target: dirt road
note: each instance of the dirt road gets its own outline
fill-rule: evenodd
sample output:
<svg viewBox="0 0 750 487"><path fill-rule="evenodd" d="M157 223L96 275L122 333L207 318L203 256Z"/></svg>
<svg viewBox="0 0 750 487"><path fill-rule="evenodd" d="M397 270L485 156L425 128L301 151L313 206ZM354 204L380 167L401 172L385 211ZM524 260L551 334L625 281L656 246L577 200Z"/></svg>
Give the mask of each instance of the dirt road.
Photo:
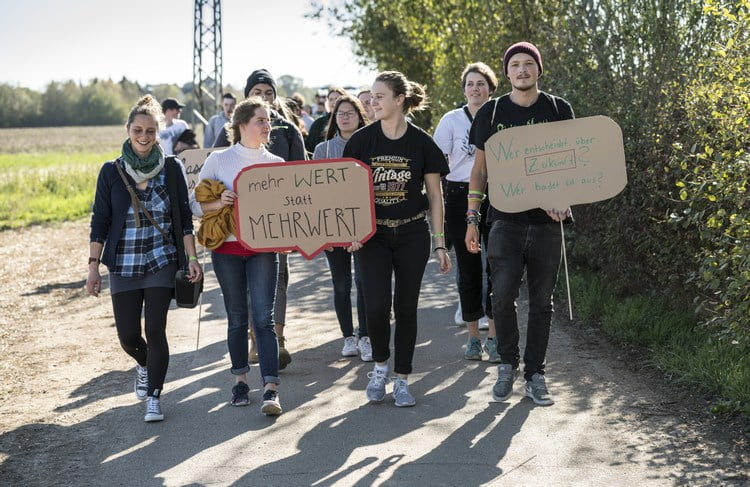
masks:
<svg viewBox="0 0 750 487"><path fill-rule="evenodd" d="M740 421L713 418L705 413L707 403L701 396L671 385L661 373L645 366L638 353L609 343L598 330L556 318L548 358L548 381L557 403L544 409L521 397L520 386L508 403L493 403L488 395L497 373L491 363L463 361L460 350L467 332L451 323L456 299L452 277L437 275L433 261L428 267L420 304L420 333L411 383L418 403L414 409L397 409L390 403L369 406L363 396L370 364L339 357L341 339L332 309L332 292L323 258L309 262L293 256L288 338L294 361L282 374L281 399L286 412L274 421L258 413L260 390L257 369L251 370L251 407L228 408L230 382L225 342L226 325L220 294L208 265L200 339L196 348L198 309L170 311L169 336L172 355L163 401L166 420L158 424L143 423L143 406L132 395L133 364L117 344L108 293L96 300L84 292L88 235L85 221L0 233L0 402L0 485L682 485L748 485L750 478L747 430Z"/></svg>

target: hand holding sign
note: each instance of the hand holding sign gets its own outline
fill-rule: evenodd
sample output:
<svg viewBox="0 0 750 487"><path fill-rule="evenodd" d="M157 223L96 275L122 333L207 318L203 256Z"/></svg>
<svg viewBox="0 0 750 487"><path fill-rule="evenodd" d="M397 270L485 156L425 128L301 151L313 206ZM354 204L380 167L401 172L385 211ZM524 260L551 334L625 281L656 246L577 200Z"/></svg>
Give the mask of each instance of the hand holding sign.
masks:
<svg viewBox="0 0 750 487"><path fill-rule="evenodd" d="M249 249L259 251L275 251L298 250L309 260L328 246L351 246L354 241L364 242L375 233L374 204L371 170L367 165L353 159L327 159L327 160L264 164L248 167L239 173L234 182L235 191L238 195L235 213L238 240Z"/></svg>
<svg viewBox="0 0 750 487"><path fill-rule="evenodd" d="M608 117L595 116L585 118L510 128L496 133L485 142L485 150L488 175L489 197L491 205L501 211L515 213L535 208L548 208L564 209L572 205L598 201L613 197L625 187L627 180L622 134L618 125Z"/></svg>

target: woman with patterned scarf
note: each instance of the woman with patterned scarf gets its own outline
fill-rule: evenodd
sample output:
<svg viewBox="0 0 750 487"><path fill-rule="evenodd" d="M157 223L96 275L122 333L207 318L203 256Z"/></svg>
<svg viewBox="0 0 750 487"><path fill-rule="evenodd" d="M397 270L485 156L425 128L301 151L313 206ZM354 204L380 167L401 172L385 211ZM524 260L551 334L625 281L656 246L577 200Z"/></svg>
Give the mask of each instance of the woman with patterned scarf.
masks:
<svg viewBox="0 0 750 487"><path fill-rule="evenodd" d="M161 107L153 97L146 95L131 109L127 123L128 139L124 142L121 156L116 160L105 163L99 173L91 222L89 269L86 287L90 295L99 296L102 284L98 264L104 263L109 271L109 284L118 336L121 346L136 362L135 396L140 400L146 400L145 422L160 421L164 419L159 400L169 361L169 350L166 335L167 312L173 295L175 277L178 265L178 237L182 242L187 256L190 282L202 280L202 270L197 259L184 168L174 157L167 157L157 143L158 123L161 116ZM172 177L177 179L177 201L171 201L166 180ZM141 318L142 313L144 317L145 339L142 335ZM175 228L181 228L181 235L175 235ZM171 215L179 215L179 221L174 221Z"/></svg>

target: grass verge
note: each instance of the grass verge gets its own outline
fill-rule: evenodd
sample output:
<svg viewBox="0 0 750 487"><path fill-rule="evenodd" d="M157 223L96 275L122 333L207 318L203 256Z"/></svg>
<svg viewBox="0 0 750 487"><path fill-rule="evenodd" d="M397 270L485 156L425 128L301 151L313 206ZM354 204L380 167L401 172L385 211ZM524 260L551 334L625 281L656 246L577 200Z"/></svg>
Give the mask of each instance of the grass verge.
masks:
<svg viewBox="0 0 750 487"><path fill-rule="evenodd" d="M607 333L617 340L645 347L650 350L655 365L669 372L678 382L699 387L717 397L712 409L713 413L725 413L740 412L750 417L750 349L727 337L718 336L713 330L697 325L697 317L688 310L676 310L666 302L642 296L634 296L622 298L615 296L604 282L592 274L576 271L570 275L570 284L576 310L579 316L585 320L599 322Z"/></svg>

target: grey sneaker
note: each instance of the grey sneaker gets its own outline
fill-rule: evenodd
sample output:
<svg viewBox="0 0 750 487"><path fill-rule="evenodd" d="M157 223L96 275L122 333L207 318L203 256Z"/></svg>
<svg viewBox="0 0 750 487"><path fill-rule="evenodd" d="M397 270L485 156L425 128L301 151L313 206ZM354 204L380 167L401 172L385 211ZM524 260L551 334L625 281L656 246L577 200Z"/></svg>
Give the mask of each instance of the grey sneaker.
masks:
<svg viewBox="0 0 750 487"><path fill-rule="evenodd" d="M497 349L497 337L487 337L484 344L484 349L488 355L488 361L492 363L501 363L500 355Z"/></svg>
<svg viewBox="0 0 750 487"><path fill-rule="evenodd" d="M162 421L164 417L160 407L160 402L158 398L152 396L148 396L146 400L146 413L144 417L144 422L155 422Z"/></svg>
<svg viewBox="0 0 750 487"><path fill-rule="evenodd" d="M386 383L388 380L387 376L388 372L387 370L379 370L376 366L372 371L367 374L367 376L370 380L366 389L366 395L368 400L372 402L382 402L386 394L385 387Z"/></svg>
<svg viewBox="0 0 750 487"><path fill-rule="evenodd" d="M138 400L145 401L147 397L148 387L148 379L147 368L136 364L136 376L134 386L134 392Z"/></svg>
<svg viewBox="0 0 750 487"><path fill-rule="evenodd" d="M464 358L468 360L482 360L482 345L480 340L472 336L470 336L468 341L466 345L466 349L464 354Z"/></svg>
<svg viewBox="0 0 750 487"><path fill-rule="evenodd" d="M513 389L513 384L519 374L519 369L513 369L510 364L501 364L497 366L498 372L498 378L492 389L492 398L498 402L507 400L512 395Z"/></svg>
<svg viewBox="0 0 750 487"><path fill-rule="evenodd" d="M535 373L530 380L526 382L525 389L525 396L530 398L538 405L546 406L554 404L554 400L547 390L545 376L538 373Z"/></svg>
<svg viewBox="0 0 750 487"><path fill-rule="evenodd" d="M400 407L410 407L416 404L414 397L410 394L407 381L405 379L395 378L393 380L394 387L393 388L393 395L395 406Z"/></svg>

